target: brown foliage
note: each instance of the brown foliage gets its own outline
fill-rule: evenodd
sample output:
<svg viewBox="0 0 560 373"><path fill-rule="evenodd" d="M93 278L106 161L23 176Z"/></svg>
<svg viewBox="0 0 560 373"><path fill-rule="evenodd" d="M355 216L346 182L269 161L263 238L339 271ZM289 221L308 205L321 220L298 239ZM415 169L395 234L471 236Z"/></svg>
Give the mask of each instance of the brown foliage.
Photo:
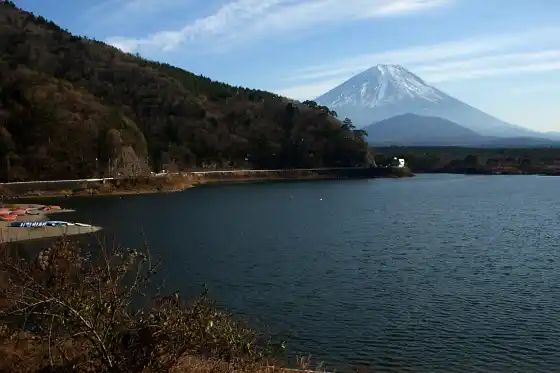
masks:
<svg viewBox="0 0 560 373"><path fill-rule="evenodd" d="M263 362L268 351L257 334L227 313L217 309L202 296L189 302L182 301L178 293L165 297L152 281L158 266L151 259L149 249L144 254L133 250L118 249L110 255L102 249L98 260L83 254L73 242L61 240L48 249L41 251L36 259L24 259L6 248L0 265L0 319L2 327L0 334L0 371L19 372L82 372L86 371L105 372L167 372L184 362L186 357L197 357L207 362L218 361L228 367L238 369L258 366Z"/></svg>
<svg viewBox="0 0 560 373"><path fill-rule="evenodd" d="M105 174L114 169L115 157L122 157L122 148L134 150L133 164L147 160L153 169L160 170L167 164L173 164L180 169L200 167L304 168L308 167L353 166L364 163L367 148L362 135L342 126L331 110L316 105L296 103L272 93L231 86L171 66L128 54L102 43L75 36L41 17L18 9L9 2L1 2L0 7L0 143L7 145L0 147L0 180L58 179L88 177ZM118 164L119 168L130 169L128 165Z"/></svg>

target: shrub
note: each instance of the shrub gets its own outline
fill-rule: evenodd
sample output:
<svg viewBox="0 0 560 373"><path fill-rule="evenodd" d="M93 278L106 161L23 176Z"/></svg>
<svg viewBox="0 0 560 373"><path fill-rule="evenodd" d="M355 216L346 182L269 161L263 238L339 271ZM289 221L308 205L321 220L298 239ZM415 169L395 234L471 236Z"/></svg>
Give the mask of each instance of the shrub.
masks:
<svg viewBox="0 0 560 373"><path fill-rule="evenodd" d="M231 367L244 367L263 363L270 352L269 345L255 332L226 312L217 309L204 294L187 302L182 300L178 292L164 297L163 290L154 283L158 263L154 262L147 247L143 252L119 248L108 252L102 248L99 255L86 255L76 242L61 239L33 259L22 258L16 251L4 248L0 262L0 319L2 323L0 358L0 371L21 372L93 371L98 372L168 372L186 357L195 357L210 361L220 361Z"/></svg>

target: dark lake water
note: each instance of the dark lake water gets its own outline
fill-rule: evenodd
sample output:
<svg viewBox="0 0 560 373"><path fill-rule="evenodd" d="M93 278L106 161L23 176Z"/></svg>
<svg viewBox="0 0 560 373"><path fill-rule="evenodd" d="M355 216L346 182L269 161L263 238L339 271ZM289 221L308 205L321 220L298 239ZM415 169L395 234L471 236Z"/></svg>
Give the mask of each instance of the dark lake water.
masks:
<svg viewBox="0 0 560 373"><path fill-rule="evenodd" d="M169 285L192 293L206 282L211 297L235 313L287 340L290 354L311 354L331 367L366 365L378 372L560 372L560 178L524 176L421 175L411 179L307 182L201 187L181 193L137 196L64 199L64 205L79 210L67 218L107 227L106 235L127 246L141 245L145 237L153 251L164 256Z"/></svg>

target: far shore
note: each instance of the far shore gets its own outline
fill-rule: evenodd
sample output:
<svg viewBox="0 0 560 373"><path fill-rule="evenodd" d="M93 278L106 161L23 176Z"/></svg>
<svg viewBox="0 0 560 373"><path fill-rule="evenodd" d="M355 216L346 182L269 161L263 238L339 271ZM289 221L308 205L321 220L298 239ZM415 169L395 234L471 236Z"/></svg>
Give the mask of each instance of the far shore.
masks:
<svg viewBox="0 0 560 373"><path fill-rule="evenodd" d="M331 169L264 170L247 170L195 172L181 172L155 176L149 176L130 178L121 178L82 180L71 180L42 182L12 183L0 184L0 195L6 199L18 199L87 196L121 196L143 194L178 192L201 185L210 184L250 183L263 182L320 180L379 178L397 178L415 176L406 168L401 169L389 168L335 168Z"/></svg>
<svg viewBox="0 0 560 373"><path fill-rule="evenodd" d="M75 226L49 227L35 227L31 228L17 227L10 227L10 222L4 221L0 221L0 244L5 243L57 237L93 233L101 230L101 227L92 226L88 227ZM72 212L75 210L63 209L58 210L51 210L47 212L40 211L37 215L28 215L18 216L16 221L37 221L50 220L50 214L58 214L66 212ZM40 208L45 205L29 204L14 204L21 208Z"/></svg>

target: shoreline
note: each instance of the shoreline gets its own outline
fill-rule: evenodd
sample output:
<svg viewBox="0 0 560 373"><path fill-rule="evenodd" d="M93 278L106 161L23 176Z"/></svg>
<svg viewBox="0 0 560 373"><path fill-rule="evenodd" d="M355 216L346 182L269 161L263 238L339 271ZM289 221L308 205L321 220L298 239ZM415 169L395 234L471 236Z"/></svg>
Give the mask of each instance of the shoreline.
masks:
<svg viewBox="0 0 560 373"><path fill-rule="evenodd" d="M0 200L13 201L12 205L24 209L45 207L41 205L23 202L32 199L89 196L120 196L178 192L204 185L214 185L300 181L311 181L345 179L394 178L410 177L414 176L408 169L378 168L349 168L345 169L312 169L290 170L256 170L216 171L181 173L168 174L164 176L122 179L70 180L41 182L13 183L0 184ZM92 233L99 231L102 227L83 227L74 225L55 227L10 227L10 222L0 220L0 244L5 243ZM18 216L15 221L34 221L47 220L52 213L72 212L72 210L62 210L39 211L39 214Z"/></svg>
<svg viewBox="0 0 560 373"><path fill-rule="evenodd" d="M103 229L101 227L93 226L78 226L74 225L68 226L53 227L49 226L45 227L9 227L11 222L5 221L0 221L0 244L5 244L15 242L27 241L50 238L78 235L94 233ZM61 210L41 211L37 214L33 215L26 214L16 218L15 222L28 221L37 221L50 220L50 215L55 214L72 212L75 210L65 209L59 209ZM46 205L30 204L20 204L10 204L16 206L27 209L32 208L41 208Z"/></svg>
<svg viewBox="0 0 560 373"><path fill-rule="evenodd" d="M560 172L533 172L517 170L478 170L432 170L426 171L420 170L414 171L418 174L448 174L471 175L499 176L546 176L553 177L560 176Z"/></svg>
<svg viewBox="0 0 560 373"><path fill-rule="evenodd" d="M339 169L310 169L288 170L235 170L175 173L157 176L131 178L86 180L42 181L19 183L8 183L0 184L0 196L7 200L46 198L86 196L121 196L179 192L202 185L215 184L266 183L274 182L330 180L345 179L401 178L414 176L407 167L402 169L386 168L341 168Z"/></svg>

